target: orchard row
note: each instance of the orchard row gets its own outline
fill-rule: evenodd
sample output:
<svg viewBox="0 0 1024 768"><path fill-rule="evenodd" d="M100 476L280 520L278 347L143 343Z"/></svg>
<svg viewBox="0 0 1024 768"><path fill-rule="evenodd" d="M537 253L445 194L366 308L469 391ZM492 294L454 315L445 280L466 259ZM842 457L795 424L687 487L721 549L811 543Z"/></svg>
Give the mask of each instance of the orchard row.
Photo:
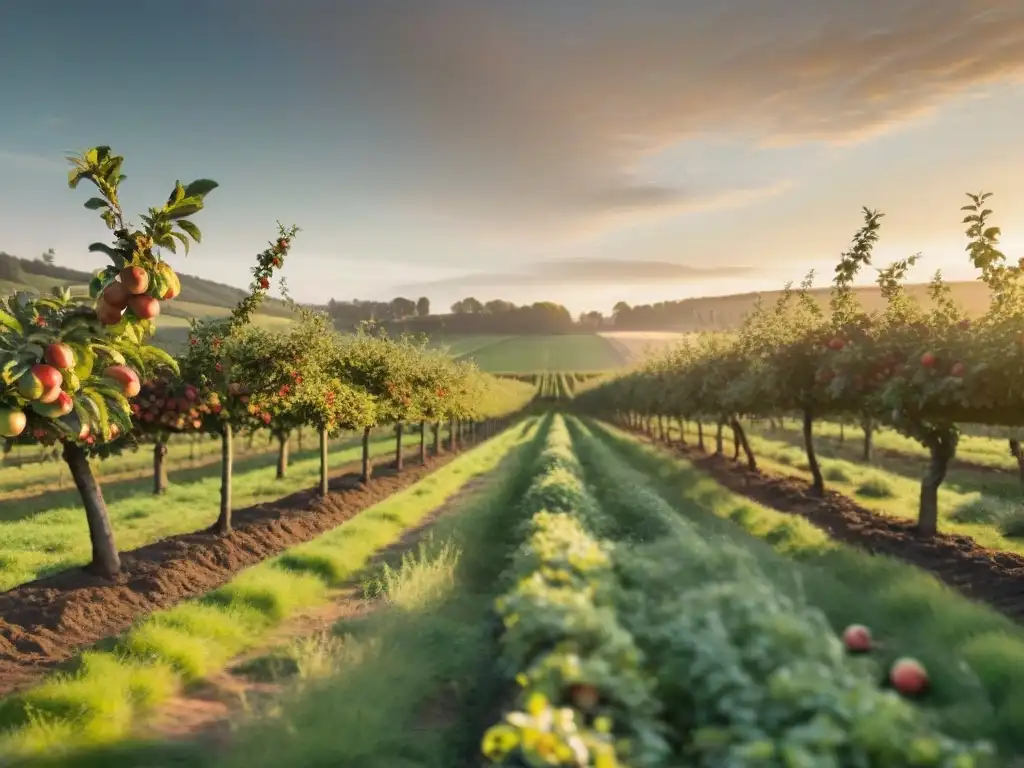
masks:
<svg viewBox="0 0 1024 768"><path fill-rule="evenodd" d="M17 293L0 305L0 439L21 444L62 445L62 455L81 495L92 542L94 572L112 577L121 566L104 500L88 461L153 443L157 490L166 485L163 459L170 434L200 431L222 439L222 490L217 532L230 532L233 437L239 432L268 429L286 448L289 432L307 424L320 431L322 494L328 492L327 441L341 431L358 430L364 434L364 480L369 481L367 442L371 428L387 424L401 425L407 422L490 422L518 409L532 394L528 386L499 381L411 342L360 335L346 339L336 334L326 316L295 306L297 321L285 331L273 333L251 325L250 319L271 286L275 272L283 266L298 229L279 226L278 235L256 259L250 291L228 318L192 323L187 349L177 360L150 343L161 301L173 300L180 292L180 280L163 257L200 242L203 235L190 217L201 211L216 182L202 179L186 185L176 182L165 203L141 216L142 227L133 228L119 205L123 158L100 146L71 159L70 187L87 180L98 192L84 206L97 212L113 235L113 244L93 243L88 250L109 256L112 264L95 275L86 298L59 289L51 297Z"/></svg>
<svg viewBox="0 0 1024 768"><path fill-rule="evenodd" d="M879 765L972 766L986 764L993 746L951 739L915 701L929 692L927 670L913 658L898 658L883 672L870 631L863 625L850 626L839 640L821 611L792 598L763 573L749 551L724 537L711 535L679 514L585 425L575 420L571 437L562 418L556 416L532 484L521 503L523 543L513 557L508 582L512 586L495 604L504 625L501 650L521 689L502 719L484 737L483 752L497 764L655 768L671 765Z"/></svg>
<svg viewBox="0 0 1024 768"><path fill-rule="evenodd" d="M937 272L930 286L929 307L912 300L905 288L905 276L920 256L900 260L879 271L877 282L886 303L883 309L870 313L861 308L852 284L857 274L871 263L872 250L878 239L882 213L864 209L864 224L836 267L828 312L810 294L813 272L796 291L788 285L772 307L759 302L738 332L689 338L632 373L606 381L576 396L578 406L636 428L651 430L655 420L695 421L702 448L701 421L717 423L717 448L720 453L722 427L730 426L752 469L757 465L738 418L771 417L796 413L802 418L804 441L815 494L824 493L824 479L814 452L813 427L816 420L827 418L860 421L869 436L875 424L884 424L921 443L930 453L929 469L922 480L918 524L923 534L935 534L938 520L938 489L955 454L962 423L1015 427L1024 425L1024 261L1011 265L997 247L1001 231L990 223L989 194L978 194L965 206L969 257L990 292L990 308L980 317L969 319Z"/></svg>

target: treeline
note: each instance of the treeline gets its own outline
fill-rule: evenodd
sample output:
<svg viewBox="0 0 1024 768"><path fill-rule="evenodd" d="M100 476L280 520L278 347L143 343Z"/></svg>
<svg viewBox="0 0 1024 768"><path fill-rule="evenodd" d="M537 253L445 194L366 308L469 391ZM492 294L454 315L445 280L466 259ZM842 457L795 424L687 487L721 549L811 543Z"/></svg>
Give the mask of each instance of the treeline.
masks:
<svg viewBox="0 0 1024 768"><path fill-rule="evenodd" d="M352 330L364 323L373 323L381 326L391 333L396 333L523 334L553 334L577 332L580 327L563 305L552 302L540 302L520 306L508 301L497 300L484 303L472 297L456 302L448 314L432 314L429 298L422 297L417 300L399 297L387 302L363 301L339 302L332 299L325 308L340 330Z"/></svg>

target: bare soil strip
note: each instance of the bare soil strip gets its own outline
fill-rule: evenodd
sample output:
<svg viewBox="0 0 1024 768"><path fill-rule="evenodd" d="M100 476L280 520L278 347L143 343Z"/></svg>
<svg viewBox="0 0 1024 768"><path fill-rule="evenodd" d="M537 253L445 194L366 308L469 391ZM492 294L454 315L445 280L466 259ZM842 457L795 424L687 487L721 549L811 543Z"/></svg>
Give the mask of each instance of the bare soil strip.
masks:
<svg viewBox="0 0 1024 768"><path fill-rule="evenodd" d="M358 464L347 464L331 482L331 494L323 500L312 490L299 492L269 503L233 512L234 532L227 537L204 532L173 536L122 555L122 574L114 583L79 569L71 569L0 593L0 695L6 695L32 683L86 647L127 630L136 618L204 594L228 582L235 573L316 537L423 478L451 461L456 456L444 453L424 466L411 462L397 475L392 464L376 464L372 481L367 488L358 481Z"/></svg>

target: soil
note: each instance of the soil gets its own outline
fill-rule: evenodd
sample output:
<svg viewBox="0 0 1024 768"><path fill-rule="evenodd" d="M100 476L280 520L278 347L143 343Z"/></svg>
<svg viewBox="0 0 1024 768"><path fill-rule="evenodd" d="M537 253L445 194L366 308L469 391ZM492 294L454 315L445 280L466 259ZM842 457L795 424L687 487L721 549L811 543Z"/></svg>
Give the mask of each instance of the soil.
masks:
<svg viewBox="0 0 1024 768"><path fill-rule="evenodd" d="M397 568L403 554L411 551L427 538L437 520L460 508L467 497L487 482L487 478L475 478L418 523L404 531L398 540L375 553L365 568L333 591L327 603L299 613L277 628L260 647L234 659L229 667L190 687L159 707L140 730L139 735L144 738L173 739L193 739L209 742L213 748L227 748L241 718L257 716L270 710L275 702L288 694L294 684L292 678L270 679L250 672L252 663L303 638L329 638L335 625L341 621L358 620L381 608L384 603L379 599L365 599L361 584L363 576L385 563Z"/></svg>
<svg viewBox="0 0 1024 768"><path fill-rule="evenodd" d="M945 534L926 536L919 534L914 520L879 515L836 492L828 490L822 499L811 496L808 484L797 479L774 476L750 469L727 458L705 454L695 448L676 446L676 450L700 469L731 490L778 511L803 517L838 541L853 545L872 554L880 554L904 561L927 571L969 598L989 605L1015 621L1024 621L1024 557L1017 554L983 547L970 537Z"/></svg>
<svg viewBox="0 0 1024 768"><path fill-rule="evenodd" d="M455 456L444 453L424 466L410 460L399 475L394 470L393 463L375 465L373 480L367 488L359 482L358 464L348 464L330 482L330 495L323 500L312 490L295 493L270 503L233 511L233 532L227 536L203 532L174 536L122 554L122 571L115 583L79 569L71 569L0 593L0 697L31 684L85 647L126 631L138 617L205 594L228 582L234 574L296 545L309 541L410 485L452 460Z"/></svg>

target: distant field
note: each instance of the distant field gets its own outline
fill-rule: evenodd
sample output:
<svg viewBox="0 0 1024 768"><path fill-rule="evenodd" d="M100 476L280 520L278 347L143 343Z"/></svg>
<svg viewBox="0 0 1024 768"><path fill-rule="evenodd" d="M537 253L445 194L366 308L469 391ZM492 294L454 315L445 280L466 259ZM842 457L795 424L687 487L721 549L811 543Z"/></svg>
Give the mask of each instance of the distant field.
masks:
<svg viewBox="0 0 1024 768"><path fill-rule="evenodd" d="M598 334L618 350L619 354L628 362L641 362L650 355L655 355L663 350L676 344L689 334L679 332L639 331L611 331Z"/></svg>
<svg viewBox="0 0 1024 768"><path fill-rule="evenodd" d="M473 335L444 337L435 341L436 346L448 349L454 356L472 360L483 370L496 373L522 373L552 371L602 371L624 367L629 361L628 356L608 339L592 334L577 335L499 336Z"/></svg>

